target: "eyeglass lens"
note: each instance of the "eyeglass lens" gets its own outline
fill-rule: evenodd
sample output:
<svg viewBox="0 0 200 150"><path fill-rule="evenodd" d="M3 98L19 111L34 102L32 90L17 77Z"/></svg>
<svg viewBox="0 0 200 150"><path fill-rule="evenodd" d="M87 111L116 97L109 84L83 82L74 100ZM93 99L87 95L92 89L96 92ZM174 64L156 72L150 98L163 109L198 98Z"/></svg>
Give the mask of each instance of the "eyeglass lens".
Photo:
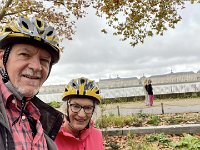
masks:
<svg viewBox="0 0 200 150"><path fill-rule="evenodd" d="M89 114L93 112L94 108L94 106L83 106L76 104L70 104L71 111L77 113L83 108L84 112L87 114Z"/></svg>

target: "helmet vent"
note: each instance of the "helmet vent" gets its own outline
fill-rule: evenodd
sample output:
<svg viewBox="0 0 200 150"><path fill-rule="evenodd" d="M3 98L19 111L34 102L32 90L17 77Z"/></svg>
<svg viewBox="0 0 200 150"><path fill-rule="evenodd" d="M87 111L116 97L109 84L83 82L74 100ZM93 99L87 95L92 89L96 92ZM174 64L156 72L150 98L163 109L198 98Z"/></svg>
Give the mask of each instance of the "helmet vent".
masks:
<svg viewBox="0 0 200 150"><path fill-rule="evenodd" d="M9 32L13 30L10 28L5 28L5 32Z"/></svg>
<svg viewBox="0 0 200 150"><path fill-rule="evenodd" d="M42 25L41 21L39 20L37 20L37 23L38 27L41 27Z"/></svg>
<svg viewBox="0 0 200 150"><path fill-rule="evenodd" d="M27 29L29 29L29 28L26 22L22 21L23 26Z"/></svg>
<svg viewBox="0 0 200 150"><path fill-rule="evenodd" d="M96 90L96 94L100 94L99 89L97 92Z"/></svg>
<svg viewBox="0 0 200 150"><path fill-rule="evenodd" d="M51 31L47 33L47 37L48 36L52 35L53 31Z"/></svg>
<svg viewBox="0 0 200 150"><path fill-rule="evenodd" d="M72 83L72 85L75 89L76 88L76 84L74 83Z"/></svg>
<svg viewBox="0 0 200 150"><path fill-rule="evenodd" d="M89 82L87 87L88 89L92 89L93 87L93 82Z"/></svg>
<svg viewBox="0 0 200 150"><path fill-rule="evenodd" d="M85 82L84 78L83 80L82 78L80 81L81 84L84 84Z"/></svg>

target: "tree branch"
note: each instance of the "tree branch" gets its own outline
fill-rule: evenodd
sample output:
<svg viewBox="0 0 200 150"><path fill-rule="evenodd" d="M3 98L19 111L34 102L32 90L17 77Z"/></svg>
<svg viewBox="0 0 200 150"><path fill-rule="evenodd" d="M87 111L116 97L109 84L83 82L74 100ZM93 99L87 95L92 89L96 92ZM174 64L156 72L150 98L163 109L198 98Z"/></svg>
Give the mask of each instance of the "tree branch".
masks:
<svg viewBox="0 0 200 150"><path fill-rule="evenodd" d="M8 0L5 5L2 9L0 13L0 22L2 20L5 15L6 11L6 8L8 8L10 4L11 4L13 0Z"/></svg>
<svg viewBox="0 0 200 150"><path fill-rule="evenodd" d="M60 4L64 6L65 6L64 1L65 0L57 0L59 1L55 0L45 0L48 1L53 1L55 3Z"/></svg>
<svg viewBox="0 0 200 150"><path fill-rule="evenodd" d="M7 16L16 14L20 12L28 11L31 9L25 9L23 10L10 13L3 14L5 15L3 16ZM31 10L33 12L38 12L36 13L40 12L38 11Z"/></svg>

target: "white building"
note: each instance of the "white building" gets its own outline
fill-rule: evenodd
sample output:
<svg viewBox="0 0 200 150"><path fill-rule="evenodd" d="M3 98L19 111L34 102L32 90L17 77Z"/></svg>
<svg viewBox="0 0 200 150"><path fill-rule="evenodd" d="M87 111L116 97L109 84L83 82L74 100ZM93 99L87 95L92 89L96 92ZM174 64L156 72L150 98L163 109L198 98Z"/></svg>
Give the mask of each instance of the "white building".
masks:
<svg viewBox="0 0 200 150"><path fill-rule="evenodd" d="M157 75L149 77L152 81L153 89L155 95L158 94L181 93L190 92L196 92L200 91L200 72L195 73L193 72L181 72L175 73L171 73L162 75ZM103 79L99 80L98 84L101 90L101 95L102 93L103 98L113 98L120 97L139 96L144 95L143 87L143 83L146 77L141 77L139 80L137 77L127 78L122 78L116 77L118 78L107 79ZM63 92L65 87L65 85L53 85L49 86L46 86L42 87L39 94L38 95L42 100L46 102L57 101L61 101Z"/></svg>

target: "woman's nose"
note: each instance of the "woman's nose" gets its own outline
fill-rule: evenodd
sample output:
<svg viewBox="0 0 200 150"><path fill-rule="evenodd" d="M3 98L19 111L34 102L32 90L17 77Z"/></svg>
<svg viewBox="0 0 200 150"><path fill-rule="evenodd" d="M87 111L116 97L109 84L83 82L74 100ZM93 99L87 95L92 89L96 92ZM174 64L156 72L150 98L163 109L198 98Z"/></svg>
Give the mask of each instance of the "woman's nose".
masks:
<svg viewBox="0 0 200 150"><path fill-rule="evenodd" d="M85 117L86 115L86 114L83 108L81 108L81 109L78 113L79 116L81 117Z"/></svg>

